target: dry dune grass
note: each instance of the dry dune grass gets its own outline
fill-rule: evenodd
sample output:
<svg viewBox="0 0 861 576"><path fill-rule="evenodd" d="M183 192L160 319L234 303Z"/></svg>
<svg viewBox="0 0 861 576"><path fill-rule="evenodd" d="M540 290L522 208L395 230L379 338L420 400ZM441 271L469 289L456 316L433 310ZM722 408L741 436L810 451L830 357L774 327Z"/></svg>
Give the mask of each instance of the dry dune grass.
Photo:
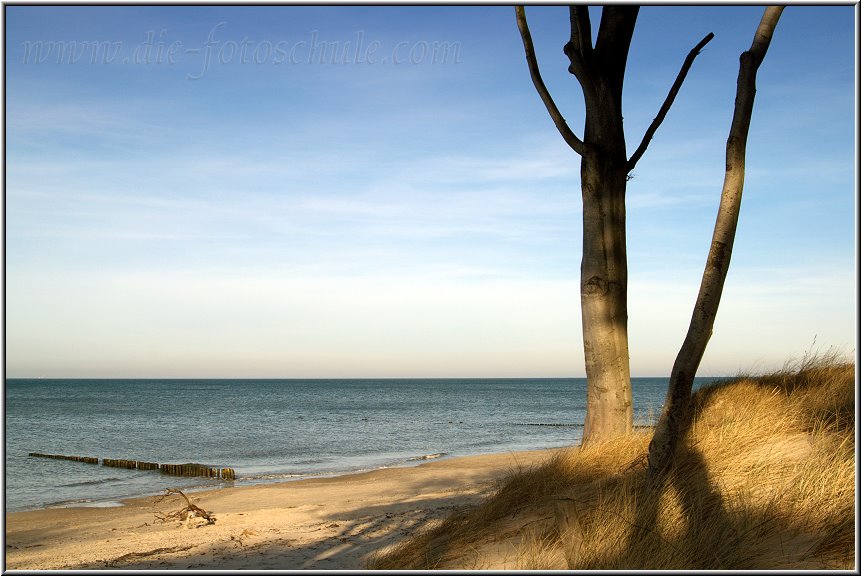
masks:
<svg viewBox="0 0 861 576"><path fill-rule="evenodd" d="M695 396L695 421L677 456L676 470L656 496L645 489L645 462L650 432L641 432L608 444L559 451L549 463L537 468L513 471L492 497L478 507L456 514L434 529L417 534L373 559L369 568L388 569L855 569L855 366L835 353L805 358L766 376L742 376L699 390Z"/></svg>

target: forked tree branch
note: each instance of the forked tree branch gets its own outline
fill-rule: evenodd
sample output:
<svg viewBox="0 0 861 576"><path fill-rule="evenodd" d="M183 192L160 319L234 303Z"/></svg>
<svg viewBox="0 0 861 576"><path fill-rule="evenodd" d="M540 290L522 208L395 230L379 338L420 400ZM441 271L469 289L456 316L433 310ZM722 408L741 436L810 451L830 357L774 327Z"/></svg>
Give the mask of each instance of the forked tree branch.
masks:
<svg viewBox="0 0 861 576"><path fill-rule="evenodd" d="M663 121L674 101L689 70L692 65L694 60L704 46L713 39L714 33L709 33L689 52L675 81L658 113L645 133L642 142L628 161L627 166L627 172L631 172L646 150L655 133Z"/></svg>
<svg viewBox="0 0 861 576"><path fill-rule="evenodd" d="M518 26L523 42L527 61L531 77L534 85L558 130L567 144L576 152L582 156L586 153L587 147L570 129L548 91L542 79L535 54L532 40L527 23L523 6L516 6L516 17Z"/></svg>

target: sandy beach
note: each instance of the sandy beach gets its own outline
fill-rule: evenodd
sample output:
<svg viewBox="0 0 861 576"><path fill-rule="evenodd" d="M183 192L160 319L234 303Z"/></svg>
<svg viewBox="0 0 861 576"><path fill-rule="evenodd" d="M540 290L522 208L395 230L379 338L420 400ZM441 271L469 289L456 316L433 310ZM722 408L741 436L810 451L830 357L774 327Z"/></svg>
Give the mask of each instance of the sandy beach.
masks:
<svg viewBox="0 0 861 576"><path fill-rule="evenodd" d="M123 500L123 506L104 508L86 507L47 509L6 514L5 570L55 569L363 569L370 555L389 546L407 534L429 528L457 508L478 502L510 471L540 463L552 454L552 449L443 459L411 467L381 469L365 473L191 493L194 503L213 515L217 521L210 525L158 520L157 513L171 513L187 505L180 495Z"/></svg>

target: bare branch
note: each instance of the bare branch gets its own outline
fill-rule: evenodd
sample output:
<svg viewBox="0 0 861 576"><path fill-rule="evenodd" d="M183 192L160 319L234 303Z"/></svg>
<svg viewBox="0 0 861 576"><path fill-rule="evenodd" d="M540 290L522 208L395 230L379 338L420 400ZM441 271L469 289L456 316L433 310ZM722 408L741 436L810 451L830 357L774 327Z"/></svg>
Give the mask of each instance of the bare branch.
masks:
<svg viewBox="0 0 861 576"><path fill-rule="evenodd" d="M516 18L523 42L527 61L531 77L534 85L557 128L565 141L576 152L582 156L586 153L587 147L570 129L548 91L541 77L535 54L532 40L527 23L523 6L516 6Z"/></svg>
<svg viewBox="0 0 861 576"><path fill-rule="evenodd" d="M750 50L754 58L754 62L756 67L761 63L769 46L773 32L785 6L769 6L765 10L762 18L754 37Z"/></svg>
<svg viewBox="0 0 861 576"><path fill-rule="evenodd" d="M713 39L714 33L709 33L690 51L686 58L678 75L657 115L652 122L645 134L641 143L629 160L627 164L627 171L630 172L644 153L655 133L663 121L673 103L676 96L694 60L704 46Z"/></svg>
<svg viewBox="0 0 861 576"><path fill-rule="evenodd" d="M592 38L591 25L588 6L580 5L574 5L571 9L576 20L577 30L580 37L581 51L585 62L589 55L593 49L592 44Z"/></svg>
<svg viewBox="0 0 861 576"><path fill-rule="evenodd" d="M597 67L601 70L601 74L608 80L612 93L619 101L616 105L621 111L621 97L626 65L631 42L639 11L639 6L611 4L603 7L594 52Z"/></svg>
<svg viewBox="0 0 861 576"><path fill-rule="evenodd" d="M569 7L570 28L571 30L569 43L565 45L563 50L570 60L569 72L575 75L582 82L584 78L583 72L591 57L592 50L591 31L591 24L588 11L588 6L575 5Z"/></svg>
<svg viewBox="0 0 861 576"><path fill-rule="evenodd" d="M619 44L626 47L630 43L640 6L610 4L603 7L595 46L596 51L613 52L619 52ZM627 54L627 47L623 52Z"/></svg>

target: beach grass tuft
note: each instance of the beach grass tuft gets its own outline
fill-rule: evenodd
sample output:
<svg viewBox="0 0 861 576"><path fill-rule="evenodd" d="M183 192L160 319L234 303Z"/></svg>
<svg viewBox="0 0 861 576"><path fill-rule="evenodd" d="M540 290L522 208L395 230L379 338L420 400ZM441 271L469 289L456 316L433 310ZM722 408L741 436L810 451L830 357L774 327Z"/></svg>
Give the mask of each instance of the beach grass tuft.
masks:
<svg viewBox="0 0 861 576"><path fill-rule="evenodd" d="M694 393L694 421L677 455L674 471L658 492L646 489L646 458L651 432L643 429L614 442L558 451L549 461L538 467L513 470L492 495L476 507L456 513L435 528L415 534L372 559L368 567L376 569L600 569L704 570L709 569L855 569L855 364L837 352L805 356L770 374L738 376L703 388Z"/></svg>

